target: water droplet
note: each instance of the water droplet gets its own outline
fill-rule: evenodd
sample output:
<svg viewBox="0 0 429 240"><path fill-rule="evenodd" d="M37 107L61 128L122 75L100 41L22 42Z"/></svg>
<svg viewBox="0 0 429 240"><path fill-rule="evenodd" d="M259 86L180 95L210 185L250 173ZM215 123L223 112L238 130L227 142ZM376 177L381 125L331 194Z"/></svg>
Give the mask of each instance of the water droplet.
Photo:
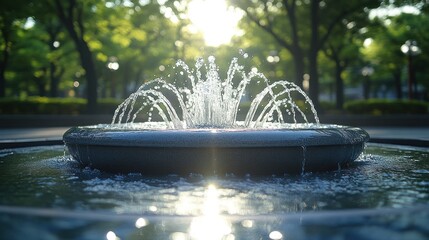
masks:
<svg viewBox="0 0 429 240"><path fill-rule="evenodd" d="M149 207L149 209L151 212L155 212L159 209L157 207L152 205L152 206Z"/></svg>
<svg viewBox="0 0 429 240"><path fill-rule="evenodd" d="M204 63L204 59L202 57L198 57L196 61L195 67L198 69L202 67Z"/></svg>
<svg viewBox="0 0 429 240"><path fill-rule="evenodd" d="M168 74L169 81L158 78L141 86L137 92L133 94L123 103L114 118L121 122L125 114L137 116L133 111L139 112L150 108L148 115L151 122L152 116L161 117L169 126L182 128L200 126L213 126L232 127L235 123L234 114L241 99L248 83L253 82L267 85L262 95L250 96L254 101L255 106L264 108L266 104L264 99L278 95L277 99L271 99L270 108L260 118L261 122L251 124L251 119L258 119L257 111L252 112L245 125L250 127L261 126L269 121L284 122L283 118L279 117L282 113L292 115L296 124L295 115L304 114L291 100L287 99L290 93L296 92L304 96L305 102L311 107L317 123L318 118L311 102L302 90L294 84L286 81L281 81L270 85L268 79L255 67L248 69L238 63L238 58L233 58L227 73L227 78L223 81L218 72L220 68L216 65L214 56L209 56L207 60L200 57L196 58L195 69L191 69L184 61L178 60L175 65L177 69L173 75ZM177 108L170 112L164 112L162 107L170 104L170 98L171 93L180 100L181 107L186 113L182 119L176 115ZM240 56L246 58L250 56L240 48ZM141 104L138 111L133 105ZM205 67L203 75L199 69ZM304 121L308 122L305 116L301 116ZM150 113L156 109L159 112ZM239 80L238 86L234 81ZM185 79L179 75L189 77ZM173 84L178 81L178 86Z"/></svg>
<svg viewBox="0 0 429 240"><path fill-rule="evenodd" d="M248 53L246 53L243 49L239 49L239 54L244 58L248 58Z"/></svg>
<svg viewBox="0 0 429 240"><path fill-rule="evenodd" d="M270 231L269 238L275 240L279 240L283 238L283 236L281 232L277 231L272 231L271 233Z"/></svg>
<svg viewBox="0 0 429 240"><path fill-rule="evenodd" d="M112 231L109 231L106 235L107 240L115 240L119 239L116 234Z"/></svg>
<svg viewBox="0 0 429 240"><path fill-rule="evenodd" d="M142 218L138 218L135 224L136 227L139 228L145 227L148 223L146 219Z"/></svg>
<svg viewBox="0 0 429 240"><path fill-rule="evenodd" d="M251 220L243 220L241 223L243 227L248 228L252 228L254 224L255 223Z"/></svg>
<svg viewBox="0 0 429 240"><path fill-rule="evenodd" d="M170 239L175 240L183 240L188 239L188 238L186 234L182 232L175 232L171 234L170 235Z"/></svg>

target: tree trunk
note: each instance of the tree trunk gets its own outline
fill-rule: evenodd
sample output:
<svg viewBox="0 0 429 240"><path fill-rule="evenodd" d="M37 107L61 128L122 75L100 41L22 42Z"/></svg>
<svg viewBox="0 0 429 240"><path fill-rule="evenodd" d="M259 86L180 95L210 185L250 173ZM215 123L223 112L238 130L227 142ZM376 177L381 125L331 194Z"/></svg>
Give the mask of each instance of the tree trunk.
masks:
<svg viewBox="0 0 429 240"><path fill-rule="evenodd" d="M3 58L1 62L0 63L0 98L1 98L5 97L6 93L5 89L6 85L6 80L5 75L6 65L8 57L9 56L3 56ZM8 53L3 53L6 54Z"/></svg>
<svg viewBox="0 0 429 240"><path fill-rule="evenodd" d="M304 55L303 50L300 44L300 41L298 33L298 24L296 14L296 3L294 3L290 5L285 5L288 14L289 22L291 30L291 34L292 40L290 52L292 53L295 67L295 84L301 88L303 88L303 78L305 65L304 60ZM285 43L283 45L287 50L288 48Z"/></svg>
<svg viewBox="0 0 429 240"><path fill-rule="evenodd" d="M340 110L343 108L344 100L344 83L341 75L343 70L343 67L342 67L340 62L339 61L335 61L336 63L335 76L336 94L336 108Z"/></svg>
<svg viewBox="0 0 429 240"><path fill-rule="evenodd" d="M34 80L38 88L38 95L42 97L45 97L47 95L46 86L46 82L44 78L45 77L42 77L47 75L47 68L45 67L42 69L41 69L43 72L43 76L42 76L40 77L34 77Z"/></svg>
<svg viewBox="0 0 429 240"><path fill-rule="evenodd" d="M393 72L393 76L395 84L395 90L397 99L402 99L403 97L402 91L401 76L401 71L399 70L400 71L395 71Z"/></svg>
<svg viewBox="0 0 429 240"><path fill-rule="evenodd" d="M57 68L54 62L50 62L49 66L50 80L50 84L49 93L50 97L58 97L58 93L59 77L56 76L56 70Z"/></svg>
<svg viewBox="0 0 429 240"><path fill-rule="evenodd" d="M85 75L87 82L87 91L86 95L87 101L87 113L91 114L95 114L97 110L97 80L95 66L92 55L87 43L84 39L84 27L82 17L83 6L78 6L78 2L76 0L72 0L68 1L68 9L64 8L63 2L59 0L54 0L58 16L61 21L67 30L71 38L74 42L80 58L82 68L85 70ZM76 13L73 11L79 11Z"/></svg>
<svg viewBox="0 0 429 240"><path fill-rule="evenodd" d="M370 98L370 92L371 86L369 85L371 85L369 76L364 76L363 89L363 95L365 100L366 98L366 100Z"/></svg>
<svg viewBox="0 0 429 240"><path fill-rule="evenodd" d="M304 66L305 68L304 61L304 56L301 49L297 48L291 53L293 54L293 58L295 70L295 78L294 80L295 84L301 88L303 88L303 84Z"/></svg>
<svg viewBox="0 0 429 240"><path fill-rule="evenodd" d="M38 95L41 97L45 97L46 95L46 91L44 82L42 78L36 78L35 76L34 82L35 80L38 90Z"/></svg>
<svg viewBox="0 0 429 240"><path fill-rule="evenodd" d="M57 67L56 62L60 59L58 58L50 60L49 65L49 74L50 78L49 85L49 96L54 97L58 97L58 88L61 77L63 74L64 70L62 69L61 73L57 73L58 68ZM61 27L59 24L52 20L51 20L46 23L46 25L45 29L49 36L48 45L51 53L55 52L56 48L58 48L54 44L56 41L61 29Z"/></svg>
<svg viewBox="0 0 429 240"><path fill-rule="evenodd" d="M309 57L310 84L309 89L309 96L313 102L313 103L317 111L319 108L319 88L318 67L317 60L319 48L319 33L318 29L319 23L319 0L311 0L311 37Z"/></svg>
<svg viewBox="0 0 429 240"><path fill-rule="evenodd" d="M1 30L3 37L4 44L2 51L2 59L0 59L0 97L5 97L6 95L6 89L5 91L6 86L6 82L5 73L7 65L9 58L10 32L9 26L6 25L8 23L5 23L5 26L3 26Z"/></svg>
<svg viewBox="0 0 429 240"><path fill-rule="evenodd" d="M97 89L97 80L94 62L93 63L92 53L89 48L86 42L82 39L82 40L78 41L77 46L82 67L84 68L87 82L87 91L86 95L87 101L87 113L95 114L97 110L97 96L98 98Z"/></svg>

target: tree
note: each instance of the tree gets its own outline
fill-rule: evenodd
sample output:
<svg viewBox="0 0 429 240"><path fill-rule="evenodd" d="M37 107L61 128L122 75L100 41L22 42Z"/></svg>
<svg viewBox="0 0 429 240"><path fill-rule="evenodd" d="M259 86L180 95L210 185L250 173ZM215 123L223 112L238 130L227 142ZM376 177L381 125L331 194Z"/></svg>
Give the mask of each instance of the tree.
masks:
<svg viewBox="0 0 429 240"><path fill-rule="evenodd" d="M88 17L90 15L86 11L90 11L93 4L92 1L68 0L70 1L53 0L53 6L58 17L68 32L70 37L73 41L79 54L80 61L83 69L85 70L85 75L87 83L87 113L96 113L97 101L98 94L97 89L98 85L97 80L97 76L92 52L88 45L86 38L86 28L84 24L84 16Z"/></svg>
<svg viewBox="0 0 429 240"><path fill-rule="evenodd" d="M13 20L6 11L2 11L0 17L0 29L2 40L1 48L0 71L0 97L4 97L5 95L5 90L6 84L5 73L8 62L9 61L10 49L12 42L12 28Z"/></svg>
<svg viewBox="0 0 429 240"><path fill-rule="evenodd" d="M349 16L349 19L343 19L341 24L337 24L332 31L331 38L328 40L323 49L324 54L330 59L332 60L335 65L335 72L334 70L336 105L336 109L342 109L345 100L344 93L344 71L353 63L359 63L361 58L360 49L367 31L368 25L371 23L366 12L358 12ZM352 19L354 20L347 20Z"/></svg>
<svg viewBox="0 0 429 240"><path fill-rule="evenodd" d="M48 56L49 60L49 76L50 80L49 95L51 97L58 97L59 94L58 91L60 81L65 72L65 68L58 64L59 61L62 56L59 53L58 49L63 43L60 42L60 35L62 32L63 28L57 19L49 15L43 19L43 25L44 29L47 34L46 44L48 45L50 53Z"/></svg>
<svg viewBox="0 0 429 240"><path fill-rule="evenodd" d="M397 98L400 99L403 97L402 88L402 80L406 63L406 56L401 52L400 47L408 40L415 40L421 50L421 54L413 57L415 59L414 70L417 74L418 84L429 88L429 81L427 81L429 74L426 65L429 60L428 50L429 46L427 42L429 41L429 35L426 29L429 22L429 17L427 13L417 14L413 14L401 13L400 15L392 16L384 16L374 19L372 25L369 29L368 35L373 39L373 43L368 47L363 49L363 53L367 61L371 62L384 74L380 74L374 77L392 79L392 85Z"/></svg>
<svg viewBox="0 0 429 240"><path fill-rule="evenodd" d="M401 81L402 69L405 63L404 55L400 52L400 47L403 42L398 36L397 32L398 28L403 28L400 26L396 26L391 28L386 25L384 20L379 19L375 19L368 33L372 42L371 44L366 46L362 49L365 59L373 65L376 65L379 70L378 72L386 73L394 79L395 92L398 99L402 99L402 85Z"/></svg>
<svg viewBox="0 0 429 240"><path fill-rule="evenodd" d="M296 1L233 1L233 5L242 9L245 13L246 17L258 27L262 29L267 33L283 48L287 49L293 57L295 72L295 78L294 82L299 86L302 87L302 77L304 73L304 51L301 45L303 44L300 40L301 36L298 27L297 10L298 12Z"/></svg>
<svg viewBox="0 0 429 240"><path fill-rule="evenodd" d="M9 59L10 59L10 53L13 42L14 35L16 28L15 21L25 19L28 15L28 9L31 8L31 4L24 0L18 0L16 1L1 1L0 4L0 43L0 93L0 97L5 97L6 91L6 81L5 74Z"/></svg>
<svg viewBox="0 0 429 240"><path fill-rule="evenodd" d="M324 50L324 54L332 60L335 64L335 72L334 76L335 82L336 109L342 109L345 100L344 95L344 84L343 73L348 66L349 66L350 62L354 60L353 56L356 56L360 49L352 42L354 40L349 38L337 43L329 42Z"/></svg>
<svg viewBox="0 0 429 240"><path fill-rule="evenodd" d="M175 34L176 26L168 19L160 9L166 6L160 4L156 1L130 1L125 4L121 2L107 4L99 7L97 11L98 19L94 22L98 48L93 51L96 57L97 62L97 66L100 71L101 90L103 97L111 97L115 98L127 96L148 78L152 76L158 75L165 70L165 66L174 64L173 57L177 53L174 49L175 45ZM111 70L106 67L111 59L116 60L119 65L119 69Z"/></svg>
<svg viewBox="0 0 429 240"><path fill-rule="evenodd" d="M234 0L233 4L241 9L245 12L247 18L257 26L265 31L276 40L279 44L290 52L293 57L295 65L295 82L298 86L302 86L302 77L304 73L306 58L308 63L308 69L310 76L310 83L309 94L316 107L318 107L319 88L318 71L318 56L319 52L330 38L334 28L346 18L354 13L364 11L364 9L378 7L381 1L366 0L362 1L358 0L342 2L331 0L319 0L301 1L297 0L247 1Z"/></svg>

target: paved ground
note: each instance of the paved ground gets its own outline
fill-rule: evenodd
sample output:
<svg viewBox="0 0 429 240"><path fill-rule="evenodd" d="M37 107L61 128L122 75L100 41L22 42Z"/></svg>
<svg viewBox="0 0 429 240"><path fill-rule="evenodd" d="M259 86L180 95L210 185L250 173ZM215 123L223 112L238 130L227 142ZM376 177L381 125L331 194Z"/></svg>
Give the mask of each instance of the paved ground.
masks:
<svg viewBox="0 0 429 240"><path fill-rule="evenodd" d="M50 145L62 144L62 136L69 127L56 127L54 128L14 128L0 129L0 149L5 149L10 148L31 146Z"/></svg>
<svg viewBox="0 0 429 240"><path fill-rule="evenodd" d="M429 147L429 127L363 127L369 133L371 138L370 140L371 142L392 144L407 145L419 147Z"/></svg>
<svg viewBox="0 0 429 240"><path fill-rule="evenodd" d="M429 127L364 127L364 128L370 135L373 138L406 139L420 140L429 141Z"/></svg>
<svg viewBox="0 0 429 240"><path fill-rule="evenodd" d="M63 134L69 127L55 127L53 128L22 128L4 129L0 129L0 142L10 141L27 140L57 140L61 139Z"/></svg>
<svg viewBox="0 0 429 240"><path fill-rule="evenodd" d="M70 127L53 127L49 128L22 128L0 129L0 143L11 142L34 141L44 141L61 140L64 133ZM429 127L363 127L370 135L372 139L388 139L411 140L416 140L429 142Z"/></svg>

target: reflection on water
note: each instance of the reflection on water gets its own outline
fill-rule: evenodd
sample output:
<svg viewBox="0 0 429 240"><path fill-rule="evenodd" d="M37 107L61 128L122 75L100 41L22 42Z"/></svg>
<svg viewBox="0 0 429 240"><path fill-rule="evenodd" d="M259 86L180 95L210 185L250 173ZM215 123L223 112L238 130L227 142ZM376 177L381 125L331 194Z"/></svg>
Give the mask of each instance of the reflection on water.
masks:
<svg viewBox="0 0 429 240"><path fill-rule="evenodd" d="M149 225L148 224L147 220L141 217L142 218L139 218L137 219L135 224L136 228L140 229L141 228L147 226L145 225Z"/></svg>
<svg viewBox="0 0 429 240"><path fill-rule="evenodd" d="M231 240L235 239L234 235L232 234L231 223L224 218L220 215L219 202L219 194L218 190L215 185L211 184L207 187L205 192L202 215L197 217L193 219L190 226L189 233L192 239L199 240L219 240L224 239Z"/></svg>
<svg viewBox="0 0 429 240"><path fill-rule="evenodd" d="M325 236L317 239L330 239L353 232L354 236L402 236L410 236L414 239L429 239L429 210L427 206L429 199L429 150L423 149L368 144L365 152L351 168L325 173L307 173L303 175L268 176L260 177L211 176L191 175L186 177L180 176L147 177L139 174L113 175L90 169L82 169L68 157L63 157L63 147L26 148L0 151L0 239L33 239L38 233L42 239L51 233L60 239L196 239L306 239L317 236ZM397 209L412 208L412 211L399 211L387 214L375 214L372 209ZM341 230L329 231L333 227Z"/></svg>
<svg viewBox="0 0 429 240"><path fill-rule="evenodd" d="M157 216L145 216L147 225L141 228L135 228L135 221L140 218L133 214L104 214L97 211L88 212L82 211L75 211L13 207L4 208L0 206L0 233L1 239L114 239L157 239L184 240L197 239L201 236L205 239L253 239L257 240L264 239L270 240L281 239L405 239L422 240L429 239L429 208L425 206L397 209L383 209L326 211L318 213L312 212L294 214L247 216L223 216L223 220L230 226L231 232L223 236L215 231L219 225L212 225L213 229L201 235L192 235L191 227L197 217ZM252 228L246 227L251 223Z"/></svg>
<svg viewBox="0 0 429 240"><path fill-rule="evenodd" d="M270 231L269 237L270 239L275 240L279 240L283 238L283 236L281 232L277 231L272 231L271 233Z"/></svg>
<svg viewBox="0 0 429 240"><path fill-rule="evenodd" d="M120 238L119 239L113 231L109 231L106 235L107 240L119 240Z"/></svg>

